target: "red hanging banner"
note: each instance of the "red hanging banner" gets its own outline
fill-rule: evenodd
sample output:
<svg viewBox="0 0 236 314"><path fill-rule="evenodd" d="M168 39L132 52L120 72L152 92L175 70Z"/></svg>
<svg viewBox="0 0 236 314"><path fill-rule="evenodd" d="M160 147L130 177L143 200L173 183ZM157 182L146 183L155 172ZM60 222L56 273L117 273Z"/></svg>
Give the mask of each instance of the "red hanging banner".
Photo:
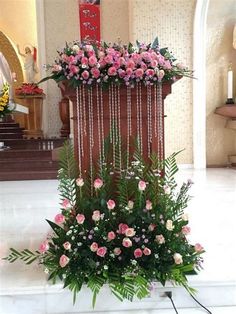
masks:
<svg viewBox="0 0 236 314"><path fill-rule="evenodd" d="M100 41L100 0L79 0L79 8L80 24L80 28L81 40Z"/></svg>

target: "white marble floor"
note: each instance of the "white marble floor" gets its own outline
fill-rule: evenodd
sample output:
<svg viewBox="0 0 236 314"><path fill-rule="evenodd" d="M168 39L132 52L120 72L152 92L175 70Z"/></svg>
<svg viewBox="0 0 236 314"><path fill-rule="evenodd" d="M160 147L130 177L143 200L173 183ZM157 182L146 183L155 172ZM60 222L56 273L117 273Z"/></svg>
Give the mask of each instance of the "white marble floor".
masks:
<svg viewBox="0 0 236 314"><path fill-rule="evenodd" d="M193 242L200 242L206 250L205 256L204 269L199 276L190 277L190 282L195 286L203 287L205 283L209 286L222 286L225 282L231 293L230 298L226 295L217 297L217 302L209 302L210 306L227 305L231 307L218 307L214 309L214 314L231 314L236 313L236 274L235 268L236 262L236 252L235 248L236 230L235 226L236 216L236 171L231 169L215 169L199 170L185 169L178 172L177 181L181 182L190 178L195 182L190 192L193 197L187 210L190 216L191 238ZM37 249L39 244L44 238L49 229L45 219L52 219L58 211L59 199L56 180L48 181L24 181L0 182L0 258L6 256L10 247ZM20 263L10 264L0 260L0 295L4 297L10 297L12 303L12 296L20 296L24 294L47 293L51 288L46 284L45 275L37 265L28 267ZM7 314L30 313L28 314L63 313L49 310L41 311L15 311L13 305L9 305L9 298L0 301L0 313ZM168 314L174 312L169 310L157 311L143 309L139 313L164 313ZM179 309L179 313L201 313L197 310ZM115 314L116 310L109 313ZM206 294L204 300L208 300ZM208 298L214 298L213 294Z"/></svg>

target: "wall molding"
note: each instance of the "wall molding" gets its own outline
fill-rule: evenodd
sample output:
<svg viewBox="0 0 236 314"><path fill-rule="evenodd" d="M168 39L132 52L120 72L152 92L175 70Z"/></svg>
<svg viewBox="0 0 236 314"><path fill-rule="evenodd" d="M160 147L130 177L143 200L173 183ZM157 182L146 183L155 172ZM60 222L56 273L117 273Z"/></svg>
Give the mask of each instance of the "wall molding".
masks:
<svg viewBox="0 0 236 314"><path fill-rule="evenodd" d="M193 64L194 74L197 79L193 81L193 154L194 168L199 169L206 168L206 46L207 14L208 10L209 0L197 0L194 19L193 36Z"/></svg>

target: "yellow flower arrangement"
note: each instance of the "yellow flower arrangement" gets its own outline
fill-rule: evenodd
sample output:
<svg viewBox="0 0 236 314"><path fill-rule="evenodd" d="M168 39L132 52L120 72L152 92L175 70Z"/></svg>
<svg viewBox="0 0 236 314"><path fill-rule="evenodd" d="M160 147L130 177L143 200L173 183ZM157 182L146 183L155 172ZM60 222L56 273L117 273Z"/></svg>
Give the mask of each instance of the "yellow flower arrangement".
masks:
<svg viewBox="0 0 236 314"><path fill-rule="evenodd" d="M6 83L5 83L2 88L2 89L0 93L0 117L2 117L6 115L6 114L11 112L11 111L8 106L9 102L9 85Z"/></svg>

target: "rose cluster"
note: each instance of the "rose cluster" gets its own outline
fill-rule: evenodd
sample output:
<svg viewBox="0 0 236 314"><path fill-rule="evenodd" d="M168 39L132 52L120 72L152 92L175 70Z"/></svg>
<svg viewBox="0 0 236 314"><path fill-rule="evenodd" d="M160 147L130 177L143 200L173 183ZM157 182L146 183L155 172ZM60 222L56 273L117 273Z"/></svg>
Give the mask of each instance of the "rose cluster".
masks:
<svg viewBox="0 0 236 314"><path fill-rule="evenodd" d="M174 64L174 57L169 53L168 48L160 49L157 42L151 45L141 44L137 42L137 47L134 47L132 44L126 45L99 43L94 44L88 43L73 42L72 44L66 46L63 50L59 52L59 56L52 68L53 75L50 77L57 81L66 80L72 81L75 86L82 84L90 85L96 83L103 85L113 82L117 84L123 83L128 86L132 86L137 82L143 82L145 85L152 84L166 80L174 80L180 76L187 75L191 76L191 72L181 64Z"/></svg>

